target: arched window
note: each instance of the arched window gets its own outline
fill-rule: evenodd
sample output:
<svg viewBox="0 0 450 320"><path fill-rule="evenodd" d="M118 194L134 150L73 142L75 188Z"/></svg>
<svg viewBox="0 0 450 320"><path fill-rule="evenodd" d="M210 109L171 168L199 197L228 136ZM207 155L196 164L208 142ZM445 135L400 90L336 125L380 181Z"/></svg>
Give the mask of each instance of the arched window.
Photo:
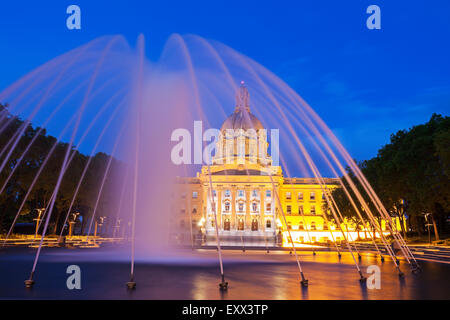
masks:
<svg viewBox="0 0 450 320"><path fill-rule="evenodd" d="M194 207L192 211L192 214L196 214L197 213L197 209Z"/></svg>
<svg viewBox="0 0 450 320"><path fill-rule="evenodd" d="M225 202L225 210L226 212L230 211L230 202Z"/></svg>
<svg viewBox="0 0 450 320"><path fill-rule="evenodd" d="M239 218L238 221L238 227L237 229L241 231L244 230L244 222L243 218Z"/></svg>
<svg viewBox="0 0 450 320"><path fill-rule="evenodd" d="M224 221L224 229L225 231L229 231L230 229L230 219L226 218Z"/></svg>
<svg viewBox="0 0 450 320"><path fill-rule="evenodd" d="M251 230L253 231L257 231L258 229L258 220L256 219L252 219Z"/></svg>
<svg viewBox="0 0 450 320"><path fill-rule="evenodd" d="M238 211L242 212L244 210L244 206L243 202L239 202L238 205Z"/></svg>
<svg viewBox="0 0 450 320"><path fill-rule="evenodd" d="M270 219L267 219L266 222L266 228L269 228L267 229L271 228L272 223Z"/></svg>
<svg viewBox="0 0 450 320"><path fill-rule="evenodd" d="M257 210L257 203L255 202L252 203L252 208L253 212L256 212Z"/></svg>

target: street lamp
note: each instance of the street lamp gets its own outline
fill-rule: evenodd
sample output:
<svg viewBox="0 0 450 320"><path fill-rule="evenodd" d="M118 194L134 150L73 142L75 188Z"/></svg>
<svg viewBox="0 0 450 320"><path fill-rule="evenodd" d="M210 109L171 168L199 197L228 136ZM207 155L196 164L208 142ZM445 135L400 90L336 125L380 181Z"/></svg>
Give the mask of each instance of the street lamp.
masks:
<svg viewBox="0 0 450 320"><path fill-rule="evenodd" d="M431 239L430 226L431 226L433 225L429 223L428 216L432 215L430 214L432 213L426 213L424 214L426 222L427 223L426 226L428 230L429 245L430 243L431 245Z"/></svg>
<svg viewBox="0 0 450 320"><path fill-rule="evenodd" d="M42 215L45 211L45 208L40 208L35 210L38 212L38 216L36 219L32 219L37 222L36 223L35 238L37 237L38 232Z"/></svg>
<svg viewBox="0 0 450 320"><path fill-rule="evenodd" d="M106 218L105 216L101 216L103 217L99 217L98 221L95 222L95 225L94 238L97 236L97 230L99 226L101 228Z"/></svg>
<svg viewBox="0 0 450 320"><path fill-rule="evenodd" d="M75 212L71 214L71 219L69 221L69 238L71 238L73 234L73 230L74 226L76 223L77 219L80 214L79 212Z"/></svg>
<svg viewBox="0 0 450 320"><path fill-rule="evenodd" d="M120 229L121 219L119 219L121 218L117 219L116 224L114 227L113 234L113 238L115 238L117 233Z"/></svg>

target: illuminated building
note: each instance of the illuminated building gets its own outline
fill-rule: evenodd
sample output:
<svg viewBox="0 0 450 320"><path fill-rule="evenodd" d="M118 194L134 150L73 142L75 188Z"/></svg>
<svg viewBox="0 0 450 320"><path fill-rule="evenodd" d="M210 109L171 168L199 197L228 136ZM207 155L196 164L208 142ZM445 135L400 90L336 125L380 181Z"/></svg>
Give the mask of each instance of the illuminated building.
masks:
<svg viewBox="0 0 450 320"><path fill-rule="evenodd" d="M204 165L195 178L179 178L174 189L173 213L172 220L177 227L179 234L197 239L199 233L208 240L216 240L216 219L214 213L216 208L218 232L221 240L231 245L253 242L274 244L282 239L286 246L289 230L295 243L327 242L344 240L342 232L331 220L331 214L324 215L325 190L329 192L338 186L340 180L333 178L324 178L325 185L320 185L314 178L284 178L281 166L272 165L272 159L268 152L267 133L260 121L250 112L249 95L245 86L241 86L237 95L235 111L222 124L215 154L210 166ZM349 241L373 236L371 229L357 231L352 224L347 223L342 227Z"/></svg>

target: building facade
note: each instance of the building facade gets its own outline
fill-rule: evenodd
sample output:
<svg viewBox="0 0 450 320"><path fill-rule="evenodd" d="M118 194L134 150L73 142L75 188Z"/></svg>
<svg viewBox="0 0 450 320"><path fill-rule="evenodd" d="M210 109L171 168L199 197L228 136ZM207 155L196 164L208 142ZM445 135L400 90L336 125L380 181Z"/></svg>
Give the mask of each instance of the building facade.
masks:
<svg viewBox="0 0 450 320"><path fill-rule="evenodd" d="M339 181L333 178L323 178L324 184L320 184L314 178L284 178L281 166L273 165L271 157L268 153L267 133L261 123L250 111L249 95L246 87L242 85L237 94L235 111L223 122L211 166L204 165L196 177L178 178L174 191L175 198L172 202L173 224L177 226L176 234L186 241L200 238L207 242L215 243L217 234L224 243L239 246L243 243L288 244L289 232L295 244L341 241L345 238L339 227L332 223L330 213L324 212L325 194L338 187ZM344 229L345 235L349 240L370 237L370 232L360 232L347 222Z"/></svg>

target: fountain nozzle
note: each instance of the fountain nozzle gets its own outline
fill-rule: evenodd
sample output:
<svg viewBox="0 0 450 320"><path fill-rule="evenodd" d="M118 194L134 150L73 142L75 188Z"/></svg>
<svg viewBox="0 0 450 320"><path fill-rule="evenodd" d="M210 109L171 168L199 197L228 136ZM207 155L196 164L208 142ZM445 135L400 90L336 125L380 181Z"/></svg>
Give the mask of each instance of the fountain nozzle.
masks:
<svg viewBox="0 0 450 320"><path fill-rule="evenodd" d="M29 279L27 280L25 280L25 287L28 288L32 288L35 282L33 281L35 280Z"/></svg>
<svg viewBox="0 0 450 320"><path fill-rule="evenodd" d="M226 282L223 274L221 276L222 278L222 282L219 284L220 290L225 291L228 289L228 282Z"/></svg>
<svg viewBox="0 0 450 320"><path fill-rule="evenodd" d="M135 289L136 285L136 282L134 280L134 276L132 272L130 279L130 281L126 283L128 289L131 290Z"/></svg>

